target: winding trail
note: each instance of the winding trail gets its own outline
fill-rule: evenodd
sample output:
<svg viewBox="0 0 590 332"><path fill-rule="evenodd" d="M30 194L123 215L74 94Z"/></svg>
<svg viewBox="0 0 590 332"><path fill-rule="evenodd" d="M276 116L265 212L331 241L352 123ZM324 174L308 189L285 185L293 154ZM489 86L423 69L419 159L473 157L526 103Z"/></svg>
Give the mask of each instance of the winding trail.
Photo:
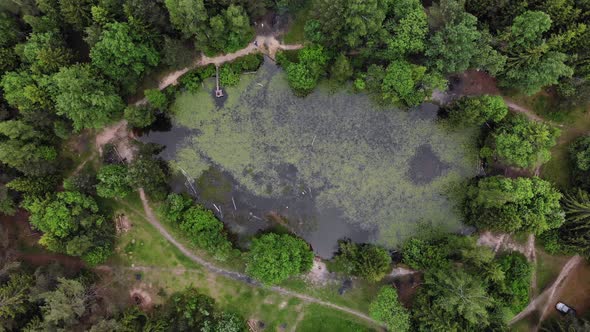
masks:
<svg viewBox="0 0 590 332"><path fill-rule="evenodd" d="M540 324L546 316L548 312L553 306L556 300L556 296L564 285L566 280L570 274L583 260L582 256L576 255L571 258L563 267L559 275L549 288L547 289L540 295L531 301L526 308L515 316L509 323L511 325L519 321L533 312L538 311L539 313L538 324Z"/></svg>
<svg viewBox="0 0 590 332"><path fill-rule="evenodd" d="M158 89L162 90L169 86L178 84L178 79L192 69L210 64L218 65L235 60L246 55L256 53L261 53L266 54L273 59L279 50L295 50L303 48L303 44L294 44L290 45L286 44L282 44L273 36L266 36L258 35L255 39L255 45L252 41L248 46L233 53L212 57L208 57L203 54L199 60L194 62L191 66L185 68L171 73L162 78L158 86ZM137 103L145 103L144 98Z"/></svg>
<svg viewBox="0 0 590 332"><path fill-rule="evenodd" d="M202 258L196 255L189 250L171 235L163 226L156 217L150 206L143 188L139 188L139 193L146 218L151 225L157 229L160 234L186 256L194 262L201 265L211 272L220 275L258 287L263 287L263 285L248 276L238 272L221 268ZM358 317L379 326L383 326L382 324L374 320L367 315L358 311L315 298L304 294L288 290L284 288L276 286L269 287L267 288L280 294L298 298L307 302L314 303L344 312Z"/></svg>

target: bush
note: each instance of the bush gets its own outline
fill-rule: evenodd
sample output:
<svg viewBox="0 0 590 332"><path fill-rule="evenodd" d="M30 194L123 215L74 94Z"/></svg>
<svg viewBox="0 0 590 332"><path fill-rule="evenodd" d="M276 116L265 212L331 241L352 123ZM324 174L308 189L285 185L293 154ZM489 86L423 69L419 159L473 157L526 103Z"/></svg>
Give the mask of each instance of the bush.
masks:
<svg viewBox="0 0 590 332"><path fill-rule="evenodd" d="M504 273L505 277L499 288L499 297L503 299L505 303L511 310L515 314L523 310L527 305L529 301L530 284L531 276L533 272L533 268L527 260L525 256L520 253L512 252L502 256L498 259L498 263Z"/></svg>
<svg viewBox="0 0 590 332"><path fill-rule="evenodd" d="M481 95L483 96L471 97L463 97L453 103L449 109L449 119L454 125L465 126L479 126L489 121L494 122L500 122L508 113L508 108L501 96Z"/></svg>
<svg viewBox="0 0 590 332"><path fill-rule="evenodd" d="M139 106L131 105L125 108L124 114L124 118L128 121L128 123L132 126L136 128L143 128L148 126L152 124L156 119L154 112L149 108L144 106Z"/></svg>
<svg viewBox="0 0 590 332"><path fill-rule="evenodd" d="M150 105L157 109L162 110L166 109L168 104L167 96L166 96L164 92L163 92L158 89L148 89L144 91L145 96L148 101Z"/></svg>
<svg viewBox="0 0 590 332"><path fill-rule="evenodd" d="M409 331L410 327L410 316L406 308L404 308L398 299L397 291L392 286L383 286L380 290L375 300L371 303L369 308L370 316L374 319L385 324L390 331L397 331L402 332Z"/></svg>
<svg viewBox="0 0 590 332"><path fill-rule="evenodd" d="M212 253L217 260L223 261L227 259L231 252L232 246L225 235L223 223L216 218L211 211L205 209L199 205L194 205L184 212L180 225L180 229L188 236L193 244L200 248Z"/></svg>
<svg viewBox="0 0 590 332"><path fill-rule="evenodd" d="M349 241L339 241L339 253L334 259L334 263L341 272L352 275L361 277L371 281L379 281L390 271L391 265L391 258L388 252L383 248L370 244L356 244Z"/></svg>
<svg viewBox="0 0 590 332"><path fill-rule="evenodd" d="M223 223L216 218L211 211L207 210L199 205L194 205L192 199L186 195L171 193L166 199L161 211L164 216L165 220L182 230L194 245L212 254L215 259L222 261L227 260L232 253L232 244L227 238Z"/></svg>
<svg viewBox="0 0 590 332"><path fill-rule="evenodd" d="M304 241L296 237L286 234L279 235L279 234L270 233L260 236L252 241L251 249L247 257L247 263L246 272L253 277L259 280L265 284L276 284L281 282L292 276L302 273L308 272L311 268L313 263L313 254L308 244Z"/></svg>
<svg viewBox="0 0 590 332"><path fill-rule="evenodd" d="M133 191L129 184L128 175L128 170L126 165L105 165L98 171L97 177L99 182L96 187L96 189L98 196L106 198L124 198Z"/></svg>
<svg viewBox="0 0 590 332"><path fill-rule="evenodd" d="M240 81L240 77L239 72L234 71L233 67L230 65L224 65L220 68L219 73L219 82L222 87L232 86L236 86L239 82Z"/></svg>

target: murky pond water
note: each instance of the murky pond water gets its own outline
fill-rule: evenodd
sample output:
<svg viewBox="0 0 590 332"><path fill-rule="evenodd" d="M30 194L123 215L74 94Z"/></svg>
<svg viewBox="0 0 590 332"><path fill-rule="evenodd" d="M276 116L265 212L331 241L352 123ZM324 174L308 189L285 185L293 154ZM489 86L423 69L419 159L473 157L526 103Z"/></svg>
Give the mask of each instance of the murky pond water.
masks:
<svg viewBox="0 0 590 332"><path fill-rule="evenodd" d="M308 240L319 255L330 257L338 239L347 237L360 242L371 241L394 247L426 225L455 230L461 226L460 217L454 201L448 193L454 185L476 173L477 167L474 132L450 132L439 125L436 118L437 106L430 104L408 111L377 107L367 96L342 91L334 92L323 86L306 98L298 98L292 94L280 69L268 60L256 74L242 76L239 86L226 89L227 98L221 105L210 95L214 83L209 81L199 93L181 93L173 106L172 127L170 131L148 133L142 140L167 145L162 155L178 173L178 189L184 190L184 176L194 179L193 191L199 200L214 210L233 231L243 235L251 235L265 228L280 224Z"/></svg>

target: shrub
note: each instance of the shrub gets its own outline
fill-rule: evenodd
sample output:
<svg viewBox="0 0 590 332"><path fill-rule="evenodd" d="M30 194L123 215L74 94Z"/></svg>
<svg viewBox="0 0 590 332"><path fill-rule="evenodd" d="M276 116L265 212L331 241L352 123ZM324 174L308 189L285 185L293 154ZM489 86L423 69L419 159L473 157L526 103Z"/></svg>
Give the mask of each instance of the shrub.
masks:
<svg viewBox="0 0 590 332"><path fill-rule="evenodd" d="M409 331L410 327L410 316L406 308L404 308L398 299L397 291L392 286L383 286L380 290L377 296L370 305L369 310L370 316L376 320L385 324L390 331L397 331L402 332Z"/></svg>
<svg viewBox="0 0 590 332"><path fill-rule="evenodd" d="M294 275L306 272L311 269L313 262L313 254L306 242L296 237L286 234L279 235L279 234L270 233L260 236L252 241L251 250L248 254L246 272L253 277L266 284L274 284L279 283Z"/></svg>

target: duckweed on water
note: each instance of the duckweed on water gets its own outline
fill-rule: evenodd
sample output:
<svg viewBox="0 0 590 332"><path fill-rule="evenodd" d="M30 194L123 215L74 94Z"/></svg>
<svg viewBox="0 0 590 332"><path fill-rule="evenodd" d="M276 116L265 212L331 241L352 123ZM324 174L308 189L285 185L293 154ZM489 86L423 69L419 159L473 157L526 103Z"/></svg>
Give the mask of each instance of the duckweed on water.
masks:
<svg viewBox="0 0 590 332"><path fill-rule="evenodd" d="M377 242L395 246L418 230L418 225L429 224L448 229L457 229L460 225L460 217L455 204L446 193L452 185L476 173L477 163L474 131L448 132L436 124L436 113L432 110L403 111L394 109L382 109L374 105L367 96L343 92L331 93L322 88L305 98L295 97L290 90L283 73L272 64L266 63L256 75L242 75L238 86L226 89L227 99L222 107L217 107L210 93L213 82L208 81L203 89L196 93L187 92L179 96L173 108L175 124L193 129L196 135L186 137L178 148L173 164L182 168L196 179L211 165L216 165L229 173L243 187L257 196L277 199L296 191L313 195L317 210L338 209L345 220L365 228L378 230Z"/></svg>

